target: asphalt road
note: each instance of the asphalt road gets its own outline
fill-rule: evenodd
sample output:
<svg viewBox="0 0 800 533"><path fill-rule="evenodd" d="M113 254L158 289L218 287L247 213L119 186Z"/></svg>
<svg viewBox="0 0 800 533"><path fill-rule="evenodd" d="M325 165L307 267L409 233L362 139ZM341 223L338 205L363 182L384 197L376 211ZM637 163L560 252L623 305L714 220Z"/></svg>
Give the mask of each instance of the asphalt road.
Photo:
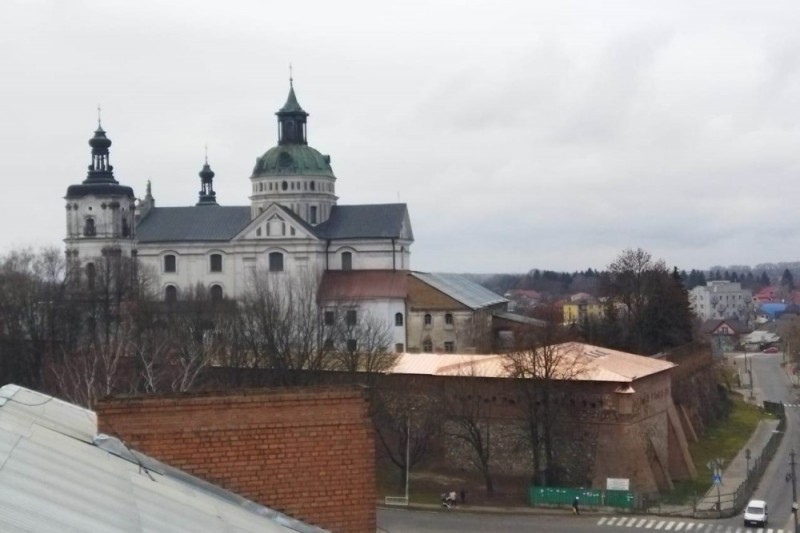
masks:
<svg viewBox="0 0 800 533"><path fill-rule="evenodd" d="M793 517L791 513L792 495L792 484L786 481L786 474L790 472L790 452L793 448L800 452L800 409L796 407L786 407L787 421L786 433L776 454L764 474L753 498L765 500L769 506L771 527L787 528L792 532L793 524ZM780 364L783 359L783 354L755 354L748 357L754 377L754 387L757 398L772 401L781 401L789 405L797 404L798 400L785 369ZM796 476L800 479L800 464L796 469Z"/></svg>

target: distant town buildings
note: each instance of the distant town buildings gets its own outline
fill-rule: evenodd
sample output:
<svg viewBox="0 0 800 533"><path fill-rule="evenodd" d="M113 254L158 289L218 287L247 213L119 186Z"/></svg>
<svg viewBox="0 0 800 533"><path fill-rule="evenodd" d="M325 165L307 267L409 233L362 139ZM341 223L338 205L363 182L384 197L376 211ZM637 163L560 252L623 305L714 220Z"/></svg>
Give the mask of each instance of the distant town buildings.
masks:
<svg viewBox="0 0 800 533"><path fill-rule="evenodd" d="M734 318L748 324L753 313L753 300L751 290L741 288L741 283L721 280L708 281L707 286L697 286L689 291L690 308L697 316L704 320L713 319Z"/></svg>

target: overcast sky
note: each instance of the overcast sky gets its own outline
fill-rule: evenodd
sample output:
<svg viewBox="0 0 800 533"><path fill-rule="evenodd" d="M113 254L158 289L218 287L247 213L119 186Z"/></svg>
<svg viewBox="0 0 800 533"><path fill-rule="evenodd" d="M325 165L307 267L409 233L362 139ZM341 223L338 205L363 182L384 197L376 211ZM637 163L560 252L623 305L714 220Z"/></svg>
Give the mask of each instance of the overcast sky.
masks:
<svg viewBox="0 0 800 533"><path fill-rule="evenodd" d="M577 270L606 267L623 248L640 247L680 268L800 260L800 201L800 4L795 1L537 1L269 2L261 0L179 1L1 0L0 5L0 169L4 186L0 223L0 253L23 246L64 245L66 188L85 179L97 104L101 104L116 178L142 196L149 178L158 206L194 205L206 143L219 203L247 206L254 159L276 143L276 112L286 100L290 61L299 102L309 113L309 144L331 156L341 204L407 202L416 240L411 250L414 270L470 272L522 272L530 269Z"/></svg>

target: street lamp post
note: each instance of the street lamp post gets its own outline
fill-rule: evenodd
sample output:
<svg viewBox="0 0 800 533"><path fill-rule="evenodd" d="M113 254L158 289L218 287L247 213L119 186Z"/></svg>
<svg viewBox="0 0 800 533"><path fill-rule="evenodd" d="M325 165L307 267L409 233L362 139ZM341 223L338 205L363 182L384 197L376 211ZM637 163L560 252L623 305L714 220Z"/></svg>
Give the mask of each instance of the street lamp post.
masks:
<svg viewBox="0 0 800 533"><path fill-rule="evenodd" d="M790 453L790 458L792 490L792 511L794 518L794 529L795 533L799 532L798 531L798 516L796 488L795 477L795 452L793 448Z"/></svg>
<svg viewBox="0 0 800 533"><path fill-rule="evenodd" d="M407 417L407 433L406 454L406 458L405 489L405 495L406 503L408 503L409 491L410 458L411 425L411 414L413 410L409 410Z"/></svg>

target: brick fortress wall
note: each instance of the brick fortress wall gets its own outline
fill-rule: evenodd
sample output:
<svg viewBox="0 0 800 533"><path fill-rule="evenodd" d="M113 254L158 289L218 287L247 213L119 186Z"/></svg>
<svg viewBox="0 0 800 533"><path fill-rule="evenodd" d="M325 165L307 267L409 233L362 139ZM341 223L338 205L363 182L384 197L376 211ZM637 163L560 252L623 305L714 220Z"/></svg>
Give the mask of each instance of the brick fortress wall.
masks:
<svg viewBox="0 0 800 533"><path fill-rule="evenodd" d="M246 390L233 392L103 399L96 407L99 431L123 438L129 446L178 468L289 515L335 532L374 532L376 528L374 436L364 392L351 387Z"/></svg>

